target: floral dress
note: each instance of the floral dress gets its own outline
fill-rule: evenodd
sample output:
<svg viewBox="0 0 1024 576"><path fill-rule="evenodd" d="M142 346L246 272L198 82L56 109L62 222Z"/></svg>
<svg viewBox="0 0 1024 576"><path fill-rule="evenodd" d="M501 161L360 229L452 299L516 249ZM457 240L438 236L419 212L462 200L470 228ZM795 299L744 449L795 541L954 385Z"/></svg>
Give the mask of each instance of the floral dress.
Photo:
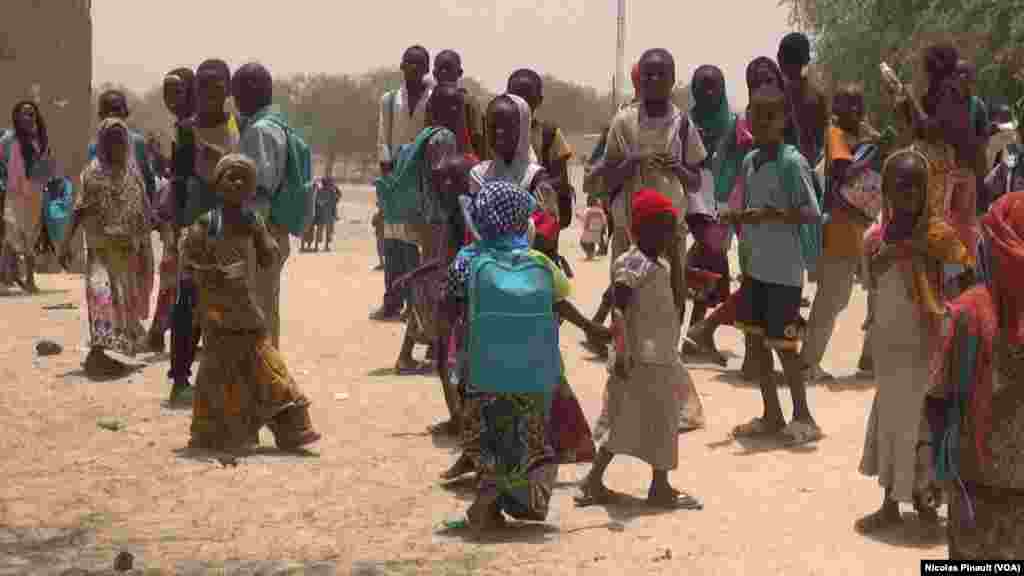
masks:
<svg viewBox="0 0 1024 576"><path fill-rule="evenodd" d="M87 248L86 289L90 342L91 348L109 350L132 356L139 350L144 332L142 324L147 308L143 302L142 286L138 279L137 263L141 260L145 243L143 238L149 231L145 210L144 185L141 174L130 161L126 168L116 169L95 158L82 174L83 192L76 200L75 207L86 214L83 221Z"/></svg>

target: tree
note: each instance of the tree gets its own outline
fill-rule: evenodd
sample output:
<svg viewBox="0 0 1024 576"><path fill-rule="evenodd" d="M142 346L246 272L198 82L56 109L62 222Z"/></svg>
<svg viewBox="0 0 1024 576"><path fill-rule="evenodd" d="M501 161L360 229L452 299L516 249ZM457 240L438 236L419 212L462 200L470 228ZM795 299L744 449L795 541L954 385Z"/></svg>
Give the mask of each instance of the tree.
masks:
<svg viewBox="0 0 1024 576"><path fill-rule="evenodd" d="M992 0L963 0L959 2L932 0L781 0L780 4L789 8L792 22L813 35L818 63L824 68L823 76L831 82L856 81L864 83L869 109L875 112L878 120L887 119L889 111L883 95L878 67L881 61L887 61L905 81L922 83L921 52L925 47L939 40L951 41L977 66L979 91L983 97L1007 98L1012 102L1022 95L1020 71L1024 61L1024 14L1018 1Z"/></svg>

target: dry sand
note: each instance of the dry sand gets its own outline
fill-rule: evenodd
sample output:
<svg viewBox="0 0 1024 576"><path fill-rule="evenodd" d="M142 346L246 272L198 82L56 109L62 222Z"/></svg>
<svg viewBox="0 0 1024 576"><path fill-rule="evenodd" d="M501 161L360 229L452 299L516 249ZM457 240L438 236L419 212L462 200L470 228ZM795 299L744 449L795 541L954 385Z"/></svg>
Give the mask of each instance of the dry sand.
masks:
<svg viewBox="0 0 1024 576"><path fill-rule="evenodd" d="M871 540L852 531L854 519L877 508L882 494L876 482L857 473L873 385L852 377L860 349L865 300L860 290L840 320L824 366L841 377L836 383L811 389L811 408L828 436L813 448L786 449L774 444L739 444L729 439L729 429L761 412L757 389L735 377L739 360L733 357L729 373L706 365L691 366L709 421L706 429L680 436L681 464L671 481L705 501L704 511L659 513L642 505L651 470L640 462L621 457L609 469L607 484L634 499L609 508L573 509L574 482L583 477L588 466L563 466L548 523L508 529L487 542L474 542L462 533L438 531L440 522L462 516L470 492L443 488L436 479L454 458L451 445L438 446L423 432L446 414L436 377L396 377L391 372L402 335L402 325L368 322L367 315L380 301L384 277L369 267L377 261L369 222L369 190L347 187L333 253L293 254L285 269L282 350L290 368L312 400L312 417L324 437L310 458L280 455L264 430L265 451L231 464L185 454L190 413L165 407L167 358L139 358L145 367L135 376L111 382L89 382L82 373L85 310L81 278L68 275L43 276L40 297L0 296L5 335L0 345L0 462L0 574L46 573L62 566L109 567L118 551L134 553L137 563L175 573L201 571L196 562L223 567L228 561L326 561L321 573L348 574L354 564L378 574L902 574L918 572L920 559L945 557L944 538L915 524ZM567 325L562 334L569 377L591 421L598 415L605 371L579 347L580 332ZM562 244L576 271L574 300L587 314L595 308L607 277L607 259L585 262L571 235ZM62 355L36 359L34 344L45 337L66 347ZM718 336L723 351L740 351L740 338L729 328ZM107 418L124 426L116 432L99 427ZM71 302L77 309L46 309Z"/></svg>

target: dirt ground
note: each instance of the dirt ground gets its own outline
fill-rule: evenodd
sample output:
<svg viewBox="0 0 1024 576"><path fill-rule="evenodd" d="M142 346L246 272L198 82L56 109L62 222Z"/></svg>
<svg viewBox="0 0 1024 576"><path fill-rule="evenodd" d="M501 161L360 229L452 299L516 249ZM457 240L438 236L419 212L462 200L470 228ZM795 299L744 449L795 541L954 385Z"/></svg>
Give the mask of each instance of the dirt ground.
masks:
<svg viewBox="0 0 1024 576"><path fill-rule="evenodd" d="M618 458L608 471L608 485L633 499L607 508L574 509L571 495L588 466L563 466L547 524L515 526L483 542L438 527L446 520L460 518L471 497L469 487L443 488L437 477L453 460L451 445L436 445L425 429L446 415L437 377L397 377L391 372L402 334L402 325L370 322L366 315L381 301L383 274L369 269L377 260L369 220L368 191L348 188L333 253L294 254L285 267L282 350L290 368L312 400L312 418L324 438L308 458L278 454L264 430L264 451L230 464L186 452L190 412L167 407L167 357L140 357L141 370L131 378L91 383L80 371L86 335L81 277L51 274L40 279L44 294L27 298L15 293L0 297L4 336L0 344L0 444L0 574L44 574L70 568L110 567L120 550L135 555L136 565L169 573L199 573L271 560L322 564L306 573L421 574L855 574L917 573L920 559L945 557L943 534L909 521L908 527L871 539L855 534L854 519L877 508L882 494L876 482L856 472L874 385L853 377L861 343L866 298L860 290L840 320L824 365L841 378L810 390L812 410L828 436L816 446L803 449L735 443L728 430L761 412L758 391L737 378L738 357L727 372L705 364L691 367L705 406L708 428L679 436L681 467L670 476L674 484L704 500L704 511L659 513L642 505L651 470L639 461ZM569 377L591 422L599 411L606 370L579 347L580 333L567 324L561 335ZM576 271L574 301L587 313L594 310L607 277L607 259L585 262L572 234L562 244ZM34 346L39 339L52 339L66 348L61 355L37 358ZM724 351L742 350L738 334L723 328L718 338ZM279 563L265 573L287 573L288 566Z"/></svg>

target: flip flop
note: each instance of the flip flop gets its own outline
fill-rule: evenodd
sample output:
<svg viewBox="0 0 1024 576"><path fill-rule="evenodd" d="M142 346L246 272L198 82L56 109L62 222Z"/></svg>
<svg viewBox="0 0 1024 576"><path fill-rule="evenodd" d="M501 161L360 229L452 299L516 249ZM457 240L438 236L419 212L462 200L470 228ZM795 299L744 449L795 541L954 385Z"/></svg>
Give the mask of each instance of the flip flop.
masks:
<svg viewBox="0 0 1024 576"><path fill-rule="evenodd" d="M792 421L781 433L786 440L787 446L799 446L813 443L823 438L823 434L819 427L813 424L801 421Z"/></svg>
<svg viewBox="0 0 1024 576"><path fill-rule="evenodd" d="M762 418L756 417L746 423L734 427L731 434L735 438L749 438L763 436L769 436L778 434L786 429L784 426L775 427L771 426Z"/></svg>
<svg viewBox="0 0 1024 576"><path fill-rule="evenodd" d="M395 366L395 374L401 376L422 376L431 374L433 371L433 366L428 363L417 363L412 366Z"/></svg>
<svg viewBox="0 0 1024 576"><path fill-rule="evenodd" d="M576 508L584 508L599 505L603 505L612 501L615 496L614 492L605 487L599 495L581 488L581 493L573 498Z"/></svg>
<svg viewBox="0 0 1024 576"><path fill-rule="evenodd" d="M649 506L663 509L676 510L687 510L696 511L703 510L703 504L698 500L692 496L678 491L673 491L674 493L668 498L661 497L657 498L648 497L646 501Z"/></svg>

